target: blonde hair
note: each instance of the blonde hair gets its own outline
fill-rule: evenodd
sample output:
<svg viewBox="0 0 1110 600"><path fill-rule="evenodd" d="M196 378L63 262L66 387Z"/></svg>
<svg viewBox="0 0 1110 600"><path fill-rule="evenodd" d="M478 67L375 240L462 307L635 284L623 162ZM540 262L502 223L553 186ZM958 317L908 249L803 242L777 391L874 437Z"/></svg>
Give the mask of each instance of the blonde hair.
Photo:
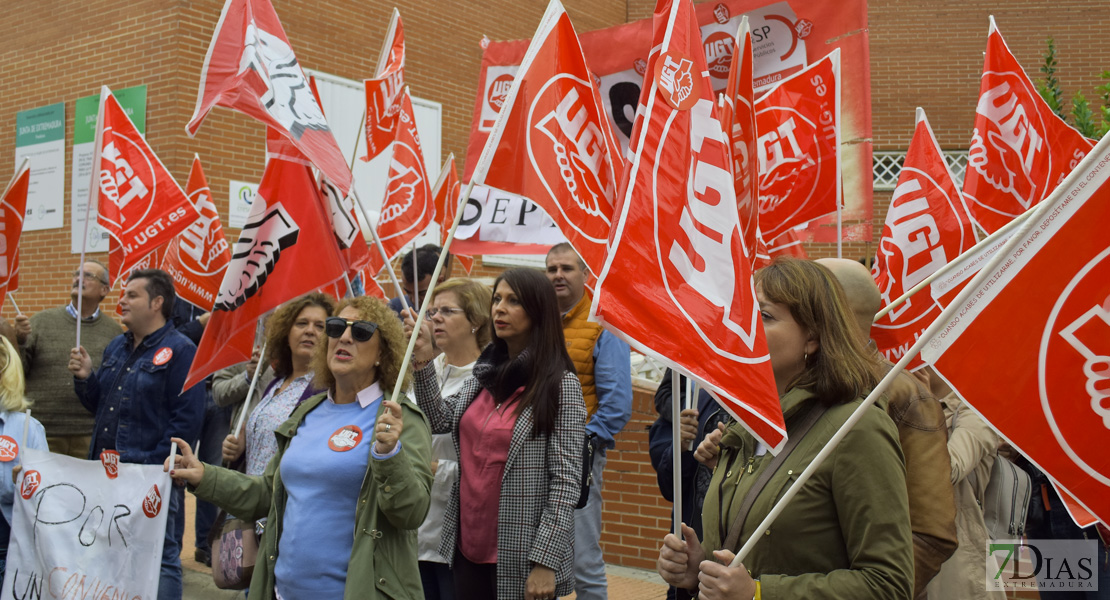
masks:
<svg viewBox="0 0 1110 600"><path fill-rule="evenodd" d="M491 341L491 331L489 325L491 317L491 304L492 292L490 288L474 280L463 278L452 278L434 288L432 301L441 293L449 292L455 294L461 308L464 312L467 319L476 330L475 336L479 349L485 348Z"/></svg>
<svg viewBox="0 0 1110 600"><path fill-rule="evenodd" d="M21 358L18 351L6 336L0 336L3 351L0 357L0 409L11 412L25 412L31 403L25 396L25 381Z"/></svg>

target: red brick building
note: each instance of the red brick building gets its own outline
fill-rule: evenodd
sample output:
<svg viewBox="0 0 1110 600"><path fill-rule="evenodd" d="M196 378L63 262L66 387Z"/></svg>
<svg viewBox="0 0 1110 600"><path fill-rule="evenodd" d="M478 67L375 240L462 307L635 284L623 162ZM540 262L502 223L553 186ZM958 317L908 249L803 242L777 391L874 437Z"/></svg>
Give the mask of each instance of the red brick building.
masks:
<svg viewBox="0 0 1110 600"><path fill-rule="evenodd" d="M69 202L74 100L97 92L102 84L114 88L147 85L147 139L165 164L183 183L194 152L200 152L214 196L226 222L230 180L259 181L264 163L263 127L257 122L222 108L214 110L193 140L183 132L195 104L199 71L223 2L219 0L136 0L126 3L90 0L84 2L10 3L5 12L0 78L6 93L0 100L0 118L13 132L17 112L59 102L66 103L65 219L63 228L24 233L18 305L29 314L64 302L77 257L71 252ZM925 107L942 148L954 151L966 150L973 122L989 16L992 12L1017 59L1037 80L1047 37L1057 40L1060 82L1068 99L1078 90L1094 101L1099 72L1110 68L1110 13L1103 2L1088 0L933 1L873 0L869 9L874 150L904 152L913 128L915 106ZM397 4L404 20L407 48L406 78L414 96L440 104L439 156L427 157L437 165L450 152L464 158L476 91L482 34L494 40L529 38L544 11L546 2L491 0L479 4L400 0ZM667 529L669 506L661 501L647 457L646 427L655 417L649 394L637 394L633 417L610 457L606 485L606 531L603 538L609 562L646 568L653 566L659 539ZM355 82L372 75L392 5L351 0L272 0L303 67ZM565 0L566 7L578 31L588 31L649 17L655 3L645 0ZM874 223L877 237L889 200L889 191L875 192ZM14 165L14 134L0 138L0 164ZM862 257L875 253L871 243L846 243L845 256ZM824 245L809 248L812 256L827 256L836 250ZM476 274L489 276L500 269L486 266Z"/></svg>

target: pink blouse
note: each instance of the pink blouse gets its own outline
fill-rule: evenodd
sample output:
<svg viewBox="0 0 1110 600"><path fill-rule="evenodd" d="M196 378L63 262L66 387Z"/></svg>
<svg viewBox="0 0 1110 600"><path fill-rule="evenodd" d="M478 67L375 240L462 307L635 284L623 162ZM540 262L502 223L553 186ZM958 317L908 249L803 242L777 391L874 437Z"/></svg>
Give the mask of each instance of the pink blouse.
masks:
<svg viewBox="0 0 1110 600"><path fill-rule="evenodd" d="M498 407L491 393L483 389L463 414L460 423L459 437L460 443L460 530L459 543L461 552L469 561L479 564L495 564L497 560L497 529L501 484L513 431L516 422L515 401L525 388L521 387L505 402Z"/></svg>

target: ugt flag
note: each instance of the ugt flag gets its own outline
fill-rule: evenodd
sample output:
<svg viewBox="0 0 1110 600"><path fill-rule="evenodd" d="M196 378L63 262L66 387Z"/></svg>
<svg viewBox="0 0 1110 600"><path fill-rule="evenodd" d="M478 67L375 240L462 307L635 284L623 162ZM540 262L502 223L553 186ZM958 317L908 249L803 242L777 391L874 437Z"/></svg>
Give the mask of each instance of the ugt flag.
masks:
<svg viewBox="0 0 1110 600"><path fill-rule="evenodd" d="M361 160L370 161L385 151L395 138L398 119L401 111L401 97L405 87L404 78L405 46L402 22L398 11L394 7L390 23L377 64L376 74L374 78L364 80L366 120L365 125L367 155Z"/></svg>
<svg viewBox="0 0 1110 600"><path fill-rule="evenodd" d="M756 256L762 242L759 220L756 158L758 153L753 80L754 64L751 33L748 19L744 16L732 48L728 79L720 103L720 118L725 131L730 140L730 151L735 192L741 224L742 238L746 250L753 261L753 269L758 262Z"/></svg>
<svg viewBox="0 0 1110 600"><path fill-rule="evenodd" d="M968 198L968 207L976 223L991 234L1048 195L1090 150L1092 143L1058 117L1040 96L1034 85L1010 51L991 17L988 41L963 191Z"/></svg>
<svg viewBox="0 0 1110 600"><path fill-rule="evenodd" d="M93 163L99 174L97 184L90 189L90 203L96 203L98 210L97 221L111 236L109 255L109 277L112 282L129 271L142 259L171 240L195 220L197 211L173 177L154 153L109 89L104 85L101 92L100 105Z"/></svg>
<svg viewBox="0 0 1110 600"><path fill-rule="evenodd" d="M171 479L162 466L118 463L118 455L106 454L100 462L82 460L25 447L23 454L23 470L14 500L13 519L1 599L58 598L104 598L151 599L156 597L168 513L170 509Z"/></svg>
<svg viewBox="0 0 1110 600"><path fill-rule="evenodd" d="M343 271L332 231L325 215L310 168L300 164L272 157L268 162L246 222L232 251L231 259L184 387L188 388L219 369L250 359L257 319L280 304L309 292L324 288L342 277Z"/></svg>
<svg viewBox="0 0 1110 600"><path fill-rule="evenodd" d="M350 169L338 146L296 57L270 0L226 0L203 64L195 112L186 127L187 133L193 137L212 107L223 106L244 113L275 129L297 146L312 163L333 181L344 195L350 190L352 179Z"/></svg>
<svg viewBox="0 0 1110 600"><path fill-rule="evenodd" d="M8 292L14 292L18 287L19 259L19 247L26 207L30 170L29 163L26 159L13 176L0 199L0 306L2 306Z"/></svg>
<svg viewBox="0 0 1110 600"><path fill-rule="evenodd" d="M200 163L199 157L195 154L186 188L187 195L199 214L198 218L167 246L160 266L173 277L177 294L182 299L207 311L211 310L230 259L229 245L225 237L217 209Z"/></svg>
<svg viewBox="0 0 1110 600"><path fill-rule="evenodd" d="M605 112L600 94L585 60L574 29L559 0L551 0L486 143L479 165L474 169L472 177L475 184L485 185L529 198L548 214L595 275L604 264L614 204L623 171L620 149Z"/></svg>
<svg viewBox="0 0 1110 600"><path fill-rule="evenodd" d="M454 156L452 152L441 168L439 179L432 190L435 209L435 219L441 230L441 246L445 245L457 213L460 207L461 195L461 183L458 177ZM468 275L470 274L475 260L470 256L454 254L454 258L463 266Z"/></svg>
<svg viewBox="0 0 1110 600"><path fill-rule="evenodd" d="M880 291L883 308L976 244L977 240L961 194L949 169L923 110L918 107L916 125L888 211L872 274ZM896 363L943 310L928 293L922 291L891 310L873 325L871 337L888 360ZM918 355L906 366L914 371L925 365Z"/></svg>
<svg viewBox="0 0 1110 600"><path fill-rule="evenodd" d="M1048 198L1032 219L1025 222L991 265L971 285L978 286L954 316L925 347L923 355L960 396L981 414L1001 435L1102 522L1110 522L1110 454L1105 450L1110 431L1110 243L1104 228L1110 220L1110 138L1108 134Z"/></svg>
<svg viewBox="0 0 1110 600"><path fill-rule="evenodd" d="M759 225L765 239L773 239L790 229L836 211L841 202L840 143L840 50L836 49L816 63L778 83L755 102L758 136L757 149L759 180Z"/></svg>
<svg viewBox="0 0 1110 600"><path fill-rule="evenodd" d="M776 452L785 439L785 428L753 284L750 259L743 246L726 136L718 118L692 2L659 2L655 14L655 37L644 83L645 109L633 132L634 158L627 175L626 191L610 236L608 260L597 284L593 312L601 323L640 351L694 376L762 442Z"/></svg>

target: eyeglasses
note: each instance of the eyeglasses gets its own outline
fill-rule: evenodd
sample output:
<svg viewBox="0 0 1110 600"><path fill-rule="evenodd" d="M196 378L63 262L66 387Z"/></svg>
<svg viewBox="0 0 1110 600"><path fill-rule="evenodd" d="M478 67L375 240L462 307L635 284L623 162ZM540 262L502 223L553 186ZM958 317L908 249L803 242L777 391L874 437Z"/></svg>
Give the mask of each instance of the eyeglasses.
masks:
<svg viewBox="0 0 1110 600"><path fill-rule="evenodd" d="M353 340L357 342L365 342L371 339L378 327L378 324L363 320L351 321L338 317L328 317L325 322L325 332L328 337L337 339L343 336L349 325Z"/></svg>
<svg viewBox="0 0 1110 600"><path fill-rule="evenodd" d="M465 312L462 308L439 307L434 307L425 311L425 318L430 319L434 317L438 314L442 314L446 319L456 314L460 314Z"/></svg>
<svg viewBox="0 0 1110 600"><path fill-rule="evenodd" d="M91 280L96 281L105 285L109 285L109 282L88 271L82 272L74 272L72 277L77 278L79 273L84 280Z"/></svg>

